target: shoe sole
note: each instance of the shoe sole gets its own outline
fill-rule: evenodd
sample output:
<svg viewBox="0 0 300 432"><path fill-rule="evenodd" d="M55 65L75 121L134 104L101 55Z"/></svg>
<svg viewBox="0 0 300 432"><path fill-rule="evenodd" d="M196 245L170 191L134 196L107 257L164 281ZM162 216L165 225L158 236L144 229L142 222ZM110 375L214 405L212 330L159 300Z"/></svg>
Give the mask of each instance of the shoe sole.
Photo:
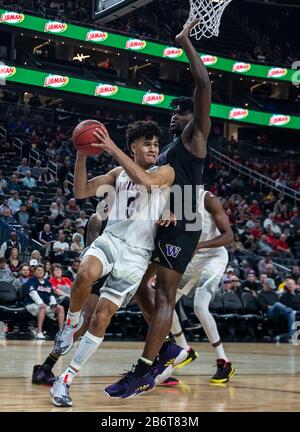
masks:
<svg viewBox="0 0 300 432"><path fill-rule="evenodd" d="M152 386L154 387L149 390L140 392L141 393L135 393L129 396L124 397L120 396L111 396L104 388L104 392L109 398L114 399L126 399L131 398L137 396L139 396L145 393L148 393L154 390L156 386Z"/></svg>
<svg viewBox="0 0 300 432"><path fill-rule="evenodd" d="M234 368L233 367L229 375L228 376L228 377L221 379L210 379L209 382L212 383L217 383L215 384L221 383L225 383L229 382L229 379L237 374L236 373L236 372Z"/></svg>
<svg viewBox="0 0 300 432"><path fill-rule="evenodd" d="M155 379L155 384L156 386L161 384L162 383L171 376L173 372L186 358L188 354L187 350L182 350L179 354L175 359L173 363L166 368L161 374L156 376Z"/></svg>
<svg viewBox="0 0 300 432"><path fill-rule="evenodd" d="M195 353L195 358L193 358L191 357L181 362L177 367L179 369L197 359L199 355L198 353L194 351Z"/></svg>
<svg viewBox="0 0 300 432"><path fill-rule="evenodd" d="M171 387L176 386L180 384L181 384L179 380L178 382L164 383L163 381L160 385L159 383L159 386L167 387Z"/></svg>

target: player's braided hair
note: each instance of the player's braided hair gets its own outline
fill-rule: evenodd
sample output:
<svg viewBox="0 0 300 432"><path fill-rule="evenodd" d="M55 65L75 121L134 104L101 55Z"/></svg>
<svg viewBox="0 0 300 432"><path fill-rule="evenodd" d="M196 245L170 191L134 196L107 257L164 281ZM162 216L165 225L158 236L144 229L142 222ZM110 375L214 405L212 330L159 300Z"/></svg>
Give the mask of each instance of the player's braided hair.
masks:
<svg viewBox="0 0 300 432"><path fill-rule="evenodd" d="M160 128L156 122L154 121L147 121L141 120L143 121L137 121L131 124L129 124L126 133L126 144L127 148L131 151L130 146L133 142L134 140L139 138L144 137L147 139L151 139L155 136L160 137L162 133Z"/></svg>
<svg viewBox="0 0 300 432"><path fill-rule="evenodd" d="M192 97L179 97L173 99L170 104L171 109L175 110L176 109L177 110L181 113L187 112L188 111L193 112L194 106L194 101Z"/></svg>

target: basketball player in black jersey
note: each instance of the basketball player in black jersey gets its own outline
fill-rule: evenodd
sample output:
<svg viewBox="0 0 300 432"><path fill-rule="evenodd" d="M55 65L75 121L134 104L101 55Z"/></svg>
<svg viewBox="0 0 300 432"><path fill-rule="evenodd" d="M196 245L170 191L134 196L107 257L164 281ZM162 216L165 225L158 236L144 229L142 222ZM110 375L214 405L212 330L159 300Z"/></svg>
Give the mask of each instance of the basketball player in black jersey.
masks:
<svg viewBox="0 0 300 432"><path fill-rule="evenodd" d="M201 231L201 225L197 213L197 187L203 184L202 177L207 150L207 141L211 126L210 118L211 98L211 84L206 68L189 38L190 31L198 22L198 20L191 23L176 37L176 41L182 46L189 60L191 72L195 81L196 86L193 99L185 98L176 101L170 125L171 132L175 135L175 140L164 149L159 158L160 164L170 164L174 169L176 174L174 185L178 185L182 192L182 217L177 215L178 208L171 208L174 212L177 219L177 224L159 228L156 239L156 247L152 256L152 262L147 271L136 295L136 299L145 315L151 316L151 322L142 356L138 361L136 366L118 382L109 386L104 390L112 397L122 398L136 395L139 383L147 374L161 374L166 365L174 362L174 366L182 361L181 356L182 349L164 340L170 331L175 304L177 287L198 243ZM153 308L148 291L148 281L155 271L157 275L155 303ZM178 202L178 196L174 192L174 202ZM159 361L155 360L159 352ZM184 190L186 186L190 191ZM129 175L133 174L128 170Z"/></svg>

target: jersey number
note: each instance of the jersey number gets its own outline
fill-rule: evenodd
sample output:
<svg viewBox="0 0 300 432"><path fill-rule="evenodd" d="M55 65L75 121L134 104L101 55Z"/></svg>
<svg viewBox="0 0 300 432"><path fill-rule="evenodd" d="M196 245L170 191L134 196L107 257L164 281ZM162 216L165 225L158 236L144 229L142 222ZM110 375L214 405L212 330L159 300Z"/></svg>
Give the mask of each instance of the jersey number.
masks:
<svg viewBox="0 0 300 432"><path fill-rule="evenodd" d="M127 203L126 211L126 215L128 219L131 218L134 212L135 206L136 203L134 202L138 197L139 199L140 193L138 192L136 196L128 198Z"/></svg>

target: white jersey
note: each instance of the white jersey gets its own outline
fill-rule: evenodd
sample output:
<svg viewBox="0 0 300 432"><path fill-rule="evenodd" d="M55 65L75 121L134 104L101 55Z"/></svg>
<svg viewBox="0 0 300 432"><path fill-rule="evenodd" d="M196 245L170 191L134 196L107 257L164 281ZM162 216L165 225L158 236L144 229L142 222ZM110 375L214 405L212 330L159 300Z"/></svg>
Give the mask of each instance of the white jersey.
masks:
<svg viewBox="0 0 300 432"><path fill-rule="evenodd" d="M221 234L211 214L205 209L205 205L204 200L205 200L205 196L208 192L212 197L213 195L208 191L203 190L205 189L200 189L199 193L198 202L198 209L202 219L202 228L201 235L199 241L200 242L211 240L220 235ZM213 249L217 251L226 250L224 246L216 248L205 248L202 253L205 253L210 251Z"/></svg>
<svg viewBox="0 0 300 432"><path fill-rule="evenodd" d="M115 188L116 190L116 196L108 218L107 225L104 231L109 233L123 240L131 246L148 250L154 250L154 241L156 233L156 222L161 215L166 202L162 189L157 186L148 191L143 186L136 184L123 169L116 180ZM149 172L157 170L159 167L155 166L146 171Z"/></svg>

